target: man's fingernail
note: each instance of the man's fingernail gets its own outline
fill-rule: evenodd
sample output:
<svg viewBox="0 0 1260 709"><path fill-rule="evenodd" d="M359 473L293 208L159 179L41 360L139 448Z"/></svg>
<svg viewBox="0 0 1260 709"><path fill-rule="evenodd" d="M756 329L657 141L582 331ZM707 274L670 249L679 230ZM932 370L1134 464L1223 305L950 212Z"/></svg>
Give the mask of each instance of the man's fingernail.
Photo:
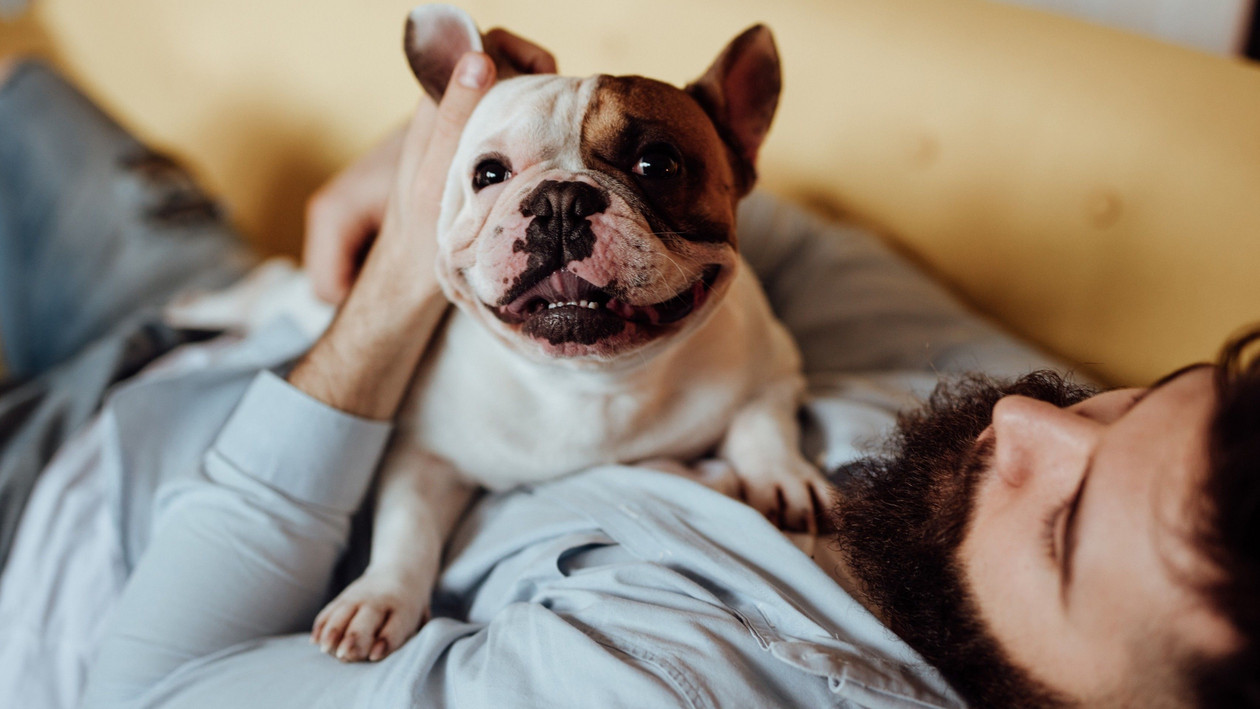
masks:
<svg viewBox="0 0 1260 709"><path fill-rule="evenodd" d="M482 88L489 78L490 70L488 59L484 55L476 54L470 54L463 57L460 61L456 72L460 83L467 88L478 89Z"/></svg>

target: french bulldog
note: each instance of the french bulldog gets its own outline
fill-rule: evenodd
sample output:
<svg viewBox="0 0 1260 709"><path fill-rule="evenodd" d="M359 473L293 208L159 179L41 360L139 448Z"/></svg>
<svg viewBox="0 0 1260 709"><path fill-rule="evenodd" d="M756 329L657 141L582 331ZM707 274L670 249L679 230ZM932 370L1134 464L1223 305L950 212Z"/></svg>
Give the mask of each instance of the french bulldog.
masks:
<svg viewBox="0 0 1260 709"><path fill-rule="evenodd" d="M797 409L805 387L799 353L736 247L735 208L755 182L755 158L773 118L780 90L779 61L772 34L756 25L735 38L701 77L683 89L640 76L521 75L499 81L481 101L464 129L444 190L438 233L437 276L453 308L415 376L379 473L369 567L321 612L312 635L326 651L346 661L382 659L415 633L427 609L446 537L477 488L496 490L547 480L595 466L666 458L688 462L714 452L736 476L742 498L785 528L808 529L829 494L821 474L800 454ZM404 43L412 69L428 94L439 100L459 56L483 46L480 32L465 13L448 5L426 5L409 15Z"/></svg>

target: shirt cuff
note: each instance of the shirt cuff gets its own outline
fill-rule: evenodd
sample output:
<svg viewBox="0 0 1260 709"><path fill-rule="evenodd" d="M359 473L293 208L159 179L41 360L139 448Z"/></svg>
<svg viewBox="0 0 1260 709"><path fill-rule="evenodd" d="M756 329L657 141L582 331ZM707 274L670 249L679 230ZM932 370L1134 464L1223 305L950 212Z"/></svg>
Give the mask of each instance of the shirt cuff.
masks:
<svg viewBox="0 0 1260 709"><path fill-rule="evenodd" d="M216 440L212 449L241 472L300 502L349 513L358 508L393 428L390 423L365 419L335 409L303 392L269 371L263 371L254 380Z"/></svg>

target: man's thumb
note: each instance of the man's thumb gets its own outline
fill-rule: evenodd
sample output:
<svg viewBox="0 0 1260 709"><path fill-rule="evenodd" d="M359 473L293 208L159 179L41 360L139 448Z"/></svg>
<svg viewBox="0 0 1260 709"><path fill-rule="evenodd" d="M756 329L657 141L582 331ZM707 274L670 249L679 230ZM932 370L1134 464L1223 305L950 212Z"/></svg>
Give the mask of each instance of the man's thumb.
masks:
<svg viewBox="0 0 1260 709"><path fill-rule="evenodd" d="M463 56L455 67L451 81L438 107L434 128L424 160L427 165L440 166L443 172L453 158L464 126L480 99L493 84L495 75L495 67L488 55L478 52L469 52Z"/></svg>

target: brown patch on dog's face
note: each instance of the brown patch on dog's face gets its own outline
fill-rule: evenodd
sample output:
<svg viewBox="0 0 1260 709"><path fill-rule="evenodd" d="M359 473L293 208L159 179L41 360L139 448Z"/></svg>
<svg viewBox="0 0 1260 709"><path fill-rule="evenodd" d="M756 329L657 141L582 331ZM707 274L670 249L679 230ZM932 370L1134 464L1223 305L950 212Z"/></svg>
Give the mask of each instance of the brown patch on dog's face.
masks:
<svg viewBox="0 0 1260 709"><path fill-rule="evenodd" d="M729 147L723 142L708 115L692 97L680 89L655 80L634 76L600 76L582 123L580 153L585 166L607 177L606 187L641 212L668 247L674 238L694 243L734 243L734 215L737 202L743 196L737 188ZM653 163L667 162L670 155L677 159L678 172L671 176L651 176Z"/></svg>

